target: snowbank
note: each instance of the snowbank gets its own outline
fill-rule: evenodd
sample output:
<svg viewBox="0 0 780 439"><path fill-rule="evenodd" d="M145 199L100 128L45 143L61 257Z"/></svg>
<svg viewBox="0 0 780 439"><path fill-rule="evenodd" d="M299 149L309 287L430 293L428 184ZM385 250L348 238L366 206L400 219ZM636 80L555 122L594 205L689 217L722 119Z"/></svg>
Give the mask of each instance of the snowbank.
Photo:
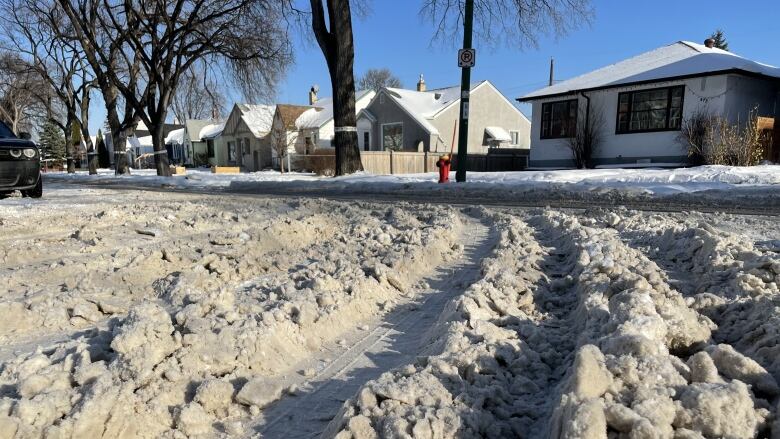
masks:
<svg viewBox="0 0 780 439"><path fill-rule="evenodd" d="M4 317L0 334L7 344L40 339L39 348L18 347L21 352L0 361L0 437L134 437L145 438L244 434L245 421L287 392L277 377L293 372L292 367L365 320L407 301L416 280L456 253L454 239L460 227L458 217L448 208L375 209L318 201L294 203L264 202L238 207L223 201L189 202L181 194L175 204L167 194L132 200L133 192L111 210L97 205L86 211L49 212L33 205L24 217L8 219L9 232L21 233L31 217L61 219L47 224L63 251L81 247L81 251L48 262L50 249L40 246L35 235L24 244L30 251L2 253L2 262L18 268L1 282L9 291L0 301ZM82 225L72 234L62 232L74 223ZM52 335L63 341L45 341Z"/></svg>
<svg viewBox="0 0 780 439"><path fill-rule="evenodd" d="M728 319L716 324L690 299L671 286L667 273L638 250L624 243L615 229L624 219L614 213L584 220L548 210L524 222L512 218L500 220L501 244L493 257L482 264L486 276L452 304L450 320L441 325L442 340L436 353L370 382L345 405L341 416L334 421L326 435L342 439L372 436L367 431L382 437L512 437L607 438L607 431L618 432L621 437L712 437L751 438L767 432L775 417L778 393L777 376L772 374L777 332L757 314L744 314L733 318L745 326L732 331L744 335L735 346L717 341ZM745 263L731 263L734 283L726 282L722 286L743 285L742 291L776 298L777 259L755 258L736 249L732 254ZM659 248L658 253L680 255L702 261L713 255L686 252L672 253ZM763 283L744 283L747 272L761 279ZM722 270L716 260L712 272ZM702 250L719 246L703 244Z"/></svg>
<svg viewBox="0 0 780 439"><path fill-rule="evenodd" d="M436 174L382 175L359 174L336 178L319 177L312 174L291 173L283 174L273 171L267 171L235 175L214 175L205 171L189 170L187 176L164 178L156 177L152 171L133 171L133 175L118 177L103 171L98 175L54 173L47 174L47 180L56 181L120 183L120 184L223 189L229 188L245 190L270 184L277 188L297 190L314 190L321 189L358 192L396 193L400 191L413 192L417 190L442 192L459 191L466 193L489 193L496 196L496 191L522 191L539 190L579 192L589 192L602 189L609 189L639 194L666 195L717 190L756 189L775 191L780 187L780 166L767 165L750 167L706 166L694 168L666 169L615 169L469 173L467 184L438 185Z"/></svg>

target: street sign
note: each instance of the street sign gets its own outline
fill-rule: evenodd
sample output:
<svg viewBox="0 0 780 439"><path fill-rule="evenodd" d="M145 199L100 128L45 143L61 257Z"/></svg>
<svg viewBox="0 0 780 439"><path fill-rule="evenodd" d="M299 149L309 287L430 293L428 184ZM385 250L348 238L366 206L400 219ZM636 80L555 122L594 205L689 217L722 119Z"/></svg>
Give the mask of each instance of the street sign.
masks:
<svg viewBox="0 0 780 439"><path fill-rule="evenodd" d="M475 49L470 48L468 49L460 49L458 53L458 66L462 68L466 67L469 68L474 67L475 63L476 53Z"/></svg>

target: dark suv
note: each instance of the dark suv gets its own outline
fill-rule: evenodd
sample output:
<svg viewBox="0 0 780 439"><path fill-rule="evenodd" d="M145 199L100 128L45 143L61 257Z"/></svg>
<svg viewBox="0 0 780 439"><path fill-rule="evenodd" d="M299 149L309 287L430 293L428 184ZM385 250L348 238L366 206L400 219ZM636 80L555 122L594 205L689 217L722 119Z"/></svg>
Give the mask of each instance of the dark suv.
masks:
<svg viewBox="0 0 780 439"><path fill-rule="evenodd" d="M42 194L42 179L40 174L41 164L41 155L39 149L31 140L18 137L4 124L0 121L0 198L3 198L15 190L19 190L24 197L40 198Z"/></svg>

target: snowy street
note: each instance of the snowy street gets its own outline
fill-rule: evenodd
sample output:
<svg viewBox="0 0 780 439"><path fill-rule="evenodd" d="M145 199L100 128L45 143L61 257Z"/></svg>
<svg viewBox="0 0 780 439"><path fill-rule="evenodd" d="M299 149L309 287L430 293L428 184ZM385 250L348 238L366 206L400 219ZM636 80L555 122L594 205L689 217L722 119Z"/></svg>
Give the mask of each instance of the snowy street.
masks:
<svg viewBox="0 0 780 439"><path fill-rule="evenodd" d="M598 437L598 432L649 429L683 437L753 437L777 433L780 362L780 243L776 217L759 215L643 212L623 208L555 209L460 206L191 193L49 184L42 200L11 198L0 201L0 287L5 291L0 304L0 432L7 436L96 437L224 437L371 437L366 426L391 437L513 436Z"/></svg>
<svg viewBox="0 0 780 439"><path fill-rule="evenodd" d="M463 206L489 205L493 206L583 208L595 206L609 207L623 205L642 210L671 211L695 210L713 212L780 214L780 165L747 167L711 166L674 169L611 169L470 173L466 184L437 184L435 174L380 175L360 174L337 178L322 177L305 173L281 173L274 171L234 174L212 174L205 170L190 169L185 176L162 178L147 170L135 171L131 176L115 176L111 170L102 170L99 175L52 173L44 175L47 183L88 185L92 187L134 188L199 193L228 193L272 197L296 197L393 202L405 201Z"/></svg>

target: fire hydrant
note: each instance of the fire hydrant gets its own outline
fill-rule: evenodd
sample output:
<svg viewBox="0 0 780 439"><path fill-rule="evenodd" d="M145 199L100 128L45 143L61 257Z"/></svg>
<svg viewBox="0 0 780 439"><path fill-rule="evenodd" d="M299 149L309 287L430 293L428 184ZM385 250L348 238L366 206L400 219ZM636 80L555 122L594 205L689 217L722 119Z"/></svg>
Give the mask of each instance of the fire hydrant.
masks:
<svg viewBox="0 0 780 439"><path fill-rule="evenodd" d="M451 167L451 163L450 156L447 154L441 156L439 160L436 163L436 165L439 169L439 183L448 183L449 179L449 175Z"/></svg>

